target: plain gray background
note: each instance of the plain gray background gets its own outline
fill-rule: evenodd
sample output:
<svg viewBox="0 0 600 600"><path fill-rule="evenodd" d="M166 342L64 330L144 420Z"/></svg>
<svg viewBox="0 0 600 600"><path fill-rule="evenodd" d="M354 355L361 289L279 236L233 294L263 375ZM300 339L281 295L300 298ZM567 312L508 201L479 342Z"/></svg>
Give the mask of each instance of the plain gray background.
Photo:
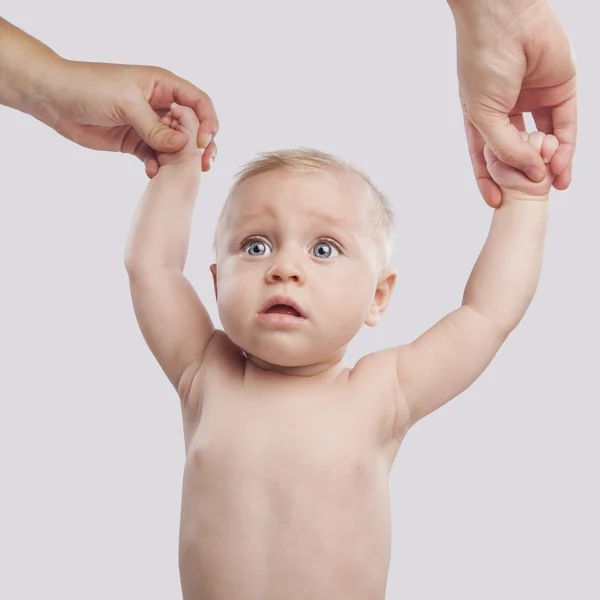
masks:
<svg viewBox="0 0 600 600"><path fill-rule="evenodd" d="M141 163L131 156L96 152L74 145L29 116L1 107L0 256L2 295L0 317L0 597L12 600L138 598L157 600L181 598L176 557L184 450L179 400L145 345L134 318L123 260L125 239L134 210L148 182ZM197 205L186 272L215 318L217 314L209 271L213 228L233 174L260 151L305 145L336 153L364 168L392 200L399 218L393 261L400 274L392 305L378 329L362 331L347 356L350 364L369 351L409 341L459 305L466 280L488 233L492 212L480 198L471 172L457 96L454 29L450 11L442 0L413 3L316 1L121 2L83 3L70 0L4 0L1 15L73 60L161 65L194 82L212 96L221 121L218 159L203 183ZM393 545L387 599L599 599L600 535L598 469L599 258L598 117L600 83L597 3L560 1L553 3L572 39L579 67L580 130L573 185L566 193L553 192L543 274L532 308L485 373L468 391L418 424L407 436L392 471Z"/></svg>

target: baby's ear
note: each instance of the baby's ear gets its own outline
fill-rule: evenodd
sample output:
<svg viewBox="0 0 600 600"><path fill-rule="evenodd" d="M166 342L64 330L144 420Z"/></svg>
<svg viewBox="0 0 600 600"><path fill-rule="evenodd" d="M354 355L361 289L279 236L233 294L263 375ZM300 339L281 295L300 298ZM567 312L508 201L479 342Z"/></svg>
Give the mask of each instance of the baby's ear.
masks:
<svg viewBox="0 0 600 600"><path fill-rule="evenodd" d="M215 297L216 300L218 300L218 296L217 277L217 266L216 264L212 264L211 266L210 264L210 270L212 275L214 287Z"/></svg>
<svg viewBox="0 0 600 600"><path fill-rule="evenodd" d="M371 327L375 326L379 323L381 316L386 309L391 298L397 279L397 273L393 268L383 269L379 277L376 290L365 324Z"/></svg>

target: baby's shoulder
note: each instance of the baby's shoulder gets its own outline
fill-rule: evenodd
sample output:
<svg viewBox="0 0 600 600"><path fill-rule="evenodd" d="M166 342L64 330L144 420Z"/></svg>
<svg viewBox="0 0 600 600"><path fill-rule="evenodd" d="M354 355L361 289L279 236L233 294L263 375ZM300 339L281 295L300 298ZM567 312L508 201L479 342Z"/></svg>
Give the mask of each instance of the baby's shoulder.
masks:
<svg viewBox="0 0 600 600"><path fill-rule="evenodd" d="M385 349L368 354L361 358L355 365L351 371L350 377L357 382L371 382L375 385L391 386L392 388L397 387L398 383L397 376L397 353L392 349Z"/></svg>

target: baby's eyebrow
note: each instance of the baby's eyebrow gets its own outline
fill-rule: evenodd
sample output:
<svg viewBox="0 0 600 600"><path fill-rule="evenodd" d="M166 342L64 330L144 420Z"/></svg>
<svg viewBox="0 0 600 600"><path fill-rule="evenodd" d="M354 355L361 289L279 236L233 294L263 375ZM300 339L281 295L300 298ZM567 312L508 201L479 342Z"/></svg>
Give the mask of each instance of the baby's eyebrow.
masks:
<svg viewBox="0 0 600 600"><path fill-rule="evenodd" d="M265 219L265 215L255 214L252 215L244 216L240 218L236 218L234 222L231 225L230 232L236 237L249 232L255 229L254 223L258 222L262 222L266 227Z"/></svg>
<svg viewBox="0 0 600 600"><path fill-rule="evenodd" d="M307 213L310 218L320 222L324 222L328 224L343 227L347 227L349 224L348 219L341 215L334 215L315 210L314 210Z"/></svg>
<svg viewBox="0 0 600 600"><path fill-rule="evenodd" d="M242 227L246 227L257 221L264 221L265 217L276 218L276 211L269 207L260 212L254 212L238 215L233 226L236 230ZM347 217L340 215L336 215L316 210L311 210L306 213L310 219L320 223L324 223L341 227L348 227L350 224Z"/></svg>

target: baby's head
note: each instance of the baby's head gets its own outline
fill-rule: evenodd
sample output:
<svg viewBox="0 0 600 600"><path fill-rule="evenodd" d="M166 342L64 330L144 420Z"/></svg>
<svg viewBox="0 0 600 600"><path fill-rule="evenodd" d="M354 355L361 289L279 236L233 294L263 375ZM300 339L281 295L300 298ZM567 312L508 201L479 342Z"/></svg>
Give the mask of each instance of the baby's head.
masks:
<svg viewBox="0 0 600 600"><path fill-rule="evenodd" d="M389 203L361 170L333 156L309 148L266 153L246 165L236 178L222 210L215 236L216 264L211 266L221 323L232 341L242 348L254 363L266 367L299 367L340 361L350 341L364 324L376 326L391 297L396 273L387 267L393 243L394 218ZM296 308L283 306L287 301Z"/></svg>

